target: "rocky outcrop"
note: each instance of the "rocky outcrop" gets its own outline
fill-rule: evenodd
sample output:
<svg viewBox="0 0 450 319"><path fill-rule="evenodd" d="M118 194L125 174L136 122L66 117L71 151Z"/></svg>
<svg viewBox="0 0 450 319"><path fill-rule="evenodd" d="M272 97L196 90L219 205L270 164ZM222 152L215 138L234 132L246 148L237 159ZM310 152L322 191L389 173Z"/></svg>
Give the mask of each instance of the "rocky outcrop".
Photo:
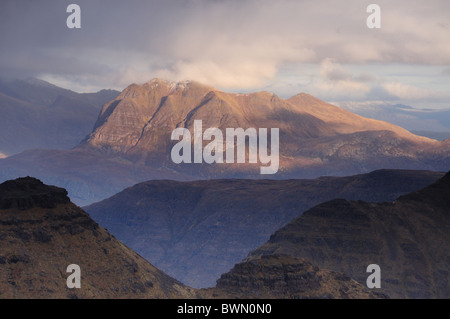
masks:
<svg viewBox="0 0 450 319"><path fill-rule="evenodd" d="M43 208L54 208L60 204L68 204L70 200L67 195L67 190L53 186L47 186L37 179L29 177L28 177L7 181L1 184L0 185L0 209L15 209L24 210L36 207Z"/></svg>
<svg viewBox="0 0 450 319"><path fill-rule="evenodd" d="M387 296L370 290L348 277L340 273L320 269L306 260L286 255L267 255L260 258L242 262L234 266L232 270L220 277L215 288L203 290L204 294L212 298L272 298L295 299L380 299L387 298Z"/></svg>

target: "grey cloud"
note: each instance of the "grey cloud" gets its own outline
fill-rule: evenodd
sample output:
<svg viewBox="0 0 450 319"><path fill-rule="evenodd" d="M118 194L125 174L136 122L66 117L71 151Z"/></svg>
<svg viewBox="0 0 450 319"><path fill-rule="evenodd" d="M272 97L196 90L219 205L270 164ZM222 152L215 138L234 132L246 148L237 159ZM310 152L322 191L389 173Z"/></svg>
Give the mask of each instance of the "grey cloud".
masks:
<svg viewBox="0 0 450 319"><path fill-rule="evenodd" d="M328 58L334 59L339 63L373 63L450 64L450 31L447 27L450 4L447 0L413 1L377 1L382 9L382 29L370 30L365 26L367 4L358 0L344 1L268 1L245 0L211 1L206 0L156 1L133 0L129 1L110 0L96 1L81 0L61 1L0 1L0 36L2 55L0 66L1 74L51 74L62 77L83 79L87 84L101 87L124 86L127 81L145 81L154 76L165 76L173 79L192 78L222 87L261 87L275 79L280 66L286 63L319 63ZM80 5L82 13L82 29L70 30L65 27L67 5L74 2ZM338 70L329 73L330 80L346 80L349 75ZM370 82L370 74L355 80Z"/></svg>

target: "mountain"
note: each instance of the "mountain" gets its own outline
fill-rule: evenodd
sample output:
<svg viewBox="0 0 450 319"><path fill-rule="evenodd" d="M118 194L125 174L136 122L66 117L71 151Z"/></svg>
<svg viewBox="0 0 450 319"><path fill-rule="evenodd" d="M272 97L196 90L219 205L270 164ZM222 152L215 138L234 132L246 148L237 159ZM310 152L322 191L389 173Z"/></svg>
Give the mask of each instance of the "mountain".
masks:
<svg viewBox="0 0 450 319"><path fill-rule="evenodd" d="M381 294L374 293L343 274L320 269L307 261L290 256L276 255L237 264L230 272L221 276L215 288L198 290L187 287L160 271L119 241L91 219L83 210L71 203L66 190L52 186L47 186L35 178L28 177L4 182L0 187L0 299L69 298L73 299L84 298L120 299L127 298L245 298L386 298ZM67 265L79 265L81 273L81 288L67 288L67 280L71 273L67 273Z"/></svg>
<svg viewBox="0 0 450 319"><path fill-rule="evenodd" d="M74 147L91 131L97 116L103 104L117 96L120 92L112 90L103 90L96 93L86 93L82 94L58 87L45 81L33 78L22 80L0 81L0 107L2 116L0 118L0 151L9 155L15 154L29 149L44 148L67 149Z"/></svg>
<svg viewBox="0 0 450 319"><path fill-rule="evenodd" d="M378 103L350 103L339 103L339 106L354 113L368 118L386 121L405 128L410 131L418 135L440 140L450 138L450 109L419 109L409 106L400 104Z"/></svg>
<svg viewBox="0 0 450 319"><path fill-rule="evenodd" d="M96 223L81 209L70 202L66 190L57 187L45 185L37 179L27 177L1 183L0 188L0 298L167 298L186 298L194 296L194 291L175 280L156 268L119 241ZM67 265L78 264L81 270L81 288L67 289L66 281L70 274L66 273Z"/></svg>
<svg viewBox="0 0 450 319"><path fill-rule="evenodd" d="M204 289L200 292L207 298L259 298L268 299L272 298L285 299L384 299L389 297L370 290L349 277L337 272L320 269L306 260L286 255L268 255L260 258L242 262L234 266L231 271L221 276L214 288Z"/></svg>
<svg viewBox="0 0 450 319"><path fill-rule="evenodd" d="M280 166L282 172L316 176L324 172L343 175L358 173L361 165L369 168L399 168L400 161L403 168L416 168L443 164L434 163L429 159L425 162L421 151L425 149L440 149L441 144L429 139L417 136L397 126L384 122L364 118L303 93L286 100L267 92L244 94L225 93L208 86L192 81L174 83L158 79L155 79L143 85L132 85L127 88L114 100L104 105L93 131L80 146L98 150L102 152L118 154L134 162L166 167L198 176L233 176L237 174L254 175L259 173L259 164L237 165L224 164L220 165L176 165L170 159L170 152L175 142L169 137L176 127L186 128L193 132L194 120L202 120L203 128L213 127L218 128L223 132L228 128L280 128Z"/></svg>
<svg viewBox="0 0 450 319"><path fill-rule="evenodd" d="M128 186L150 179L168 179L187 180L233 178L269 178L278 179L301 178L314 178L325 175L342 176L364 173L383 168L446 171L450 169L450 140L440 142L415 135L397 126L384 122L364 118L303 93L286 100L267 92L244 94L227 93L193 81L174 82L155 79L142 85L133 84L126 88L114 99L104 104L91 133L73 150L66 151L36 150L0 160L0 180L30 175L65 188L77 204L85 205L108 197ZM260 176L261 160L254 163L235 163L207 164L187 163L175 164L171 159L171 149L178 142L170 139L174 128L186 128L192 133L195 120L202 120L203 130L215 127L225 133L227 128L279 128L279 143L280 149L279 168L276 174ZM273 146L269 138L268 147Z"/></svg>
<svg viewBox="0 0 450 319"><path fill-rule="evenodd" d="M173 277L195 288L213 286L222 273L229 271L234 264L245 258L250 251L267 241L272 233L308 209L320 203L336 198L344 198L350 200L391 201L403 194L419 189L432 183L445 174L436 172L396 170L381 170L367 174L345 177L323 177L312 180L210 180L187 182L167 181L148 181L129 188L107 199L84 208L93 218L123 242L142 256Z"/></svg>
<svg viewBox="0 0 450 319"><path fill-rule="evenodd" d="M249 254L247 260L258 259L263 255L284 254L306 259L319 267L341 272L364 284L368 275L365 271L368 264L378 264L381 269L381 292L395 298L450 298L450 292L450 185L450 172L436 182L420 190L401 196L393 202L375 203L337 199L321 204L309 210L274 233L266 243Z"/></svg>

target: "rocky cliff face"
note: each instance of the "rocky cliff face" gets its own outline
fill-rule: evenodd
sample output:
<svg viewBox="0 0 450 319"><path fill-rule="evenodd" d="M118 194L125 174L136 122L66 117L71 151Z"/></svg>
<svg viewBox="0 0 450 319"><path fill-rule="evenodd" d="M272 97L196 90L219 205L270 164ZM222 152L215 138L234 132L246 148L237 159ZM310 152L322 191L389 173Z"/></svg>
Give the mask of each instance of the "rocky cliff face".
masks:
<svg viewBox="0 0 450 319"><path fill-rule="evenodd" d="M213 286L218 278L247 256L248 252L263 244L273 232L315 205L336 198L345 198L351 200L382 201L391 201L401 195L421 188L432 183L445 174L442 173L396 170L382 170L366 174L340 178L326 177L310 180L218 180L187 182L165 181L150 181L133 186L108 199L84 208L94 219L141 255L172 276L189 285L196 288Z"/></svg>
<svg viewBox="0 0 450 319"><path fill-rule="evenodd" d="M112 236L95 222L82 210L70 202L64 189L48 186L33 178L23 178L6 182L0 185L0 298L172 298L193 297L193 291L156 268ZM69 264L78 264L81 269L81 289L69 289L66 285L66 279L70 274L65 272Z"/></svg>
<svg viewBox="0 0 450 319"><path fill-rule="evenodd" d="M437 182L421 190L400 197L392 203L369 203L361 201L334 200L314 207L273 234L268 242L249 254L248 261L263 255L286 254L307 259L321 267L341 272L364 284L367 277L366 268L369 264L377 264L381 267L382 285L380 291L396 298L450 298L450 292L450 213L450 172Z"/></svg>
<svg viewBox="0 0 450 319"><path fill-rule="evenodd" d="M349 277L337 272L320 269L306 260L286 255L268 255L260 258L242 262L238 264L229 272L221 276L214 288L202 290L203 295L210 298L260 298L305 299L384 299L388 296L369 290Z"/></svg>

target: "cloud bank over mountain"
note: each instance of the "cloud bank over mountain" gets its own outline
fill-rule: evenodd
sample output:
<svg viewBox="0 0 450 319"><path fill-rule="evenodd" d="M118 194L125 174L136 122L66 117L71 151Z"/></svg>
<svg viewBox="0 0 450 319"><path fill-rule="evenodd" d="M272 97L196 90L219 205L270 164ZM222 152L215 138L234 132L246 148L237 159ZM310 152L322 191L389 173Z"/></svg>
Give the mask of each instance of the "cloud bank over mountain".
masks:
<svg viewBox="0 0 450 319"><path fill-rule="evenodd" d="M382 10L382 29L368 29L366 25L366 4L359 1L321 1L320 5L311 1L179 1L170 3L166 1L96 2L79 0L82 13L82 28L75 30L66 28L66 3L43 1L38 4L21 1L3 1L0 5L0 36L3 57L0 66L3 76L39 76L56 84L84 91L110 87L122 89L131 82L143 83L156 76L172 80L194 79L224 89L274 89L276 93L285 92L288 96L303 90L330 100L343 95L357 99L367 99L374 96L395 99L431 99L443 102L448 101L448 72L450 61L450 26L448 22L449 3L443 0L421 1L377 1Z"/></svg>

